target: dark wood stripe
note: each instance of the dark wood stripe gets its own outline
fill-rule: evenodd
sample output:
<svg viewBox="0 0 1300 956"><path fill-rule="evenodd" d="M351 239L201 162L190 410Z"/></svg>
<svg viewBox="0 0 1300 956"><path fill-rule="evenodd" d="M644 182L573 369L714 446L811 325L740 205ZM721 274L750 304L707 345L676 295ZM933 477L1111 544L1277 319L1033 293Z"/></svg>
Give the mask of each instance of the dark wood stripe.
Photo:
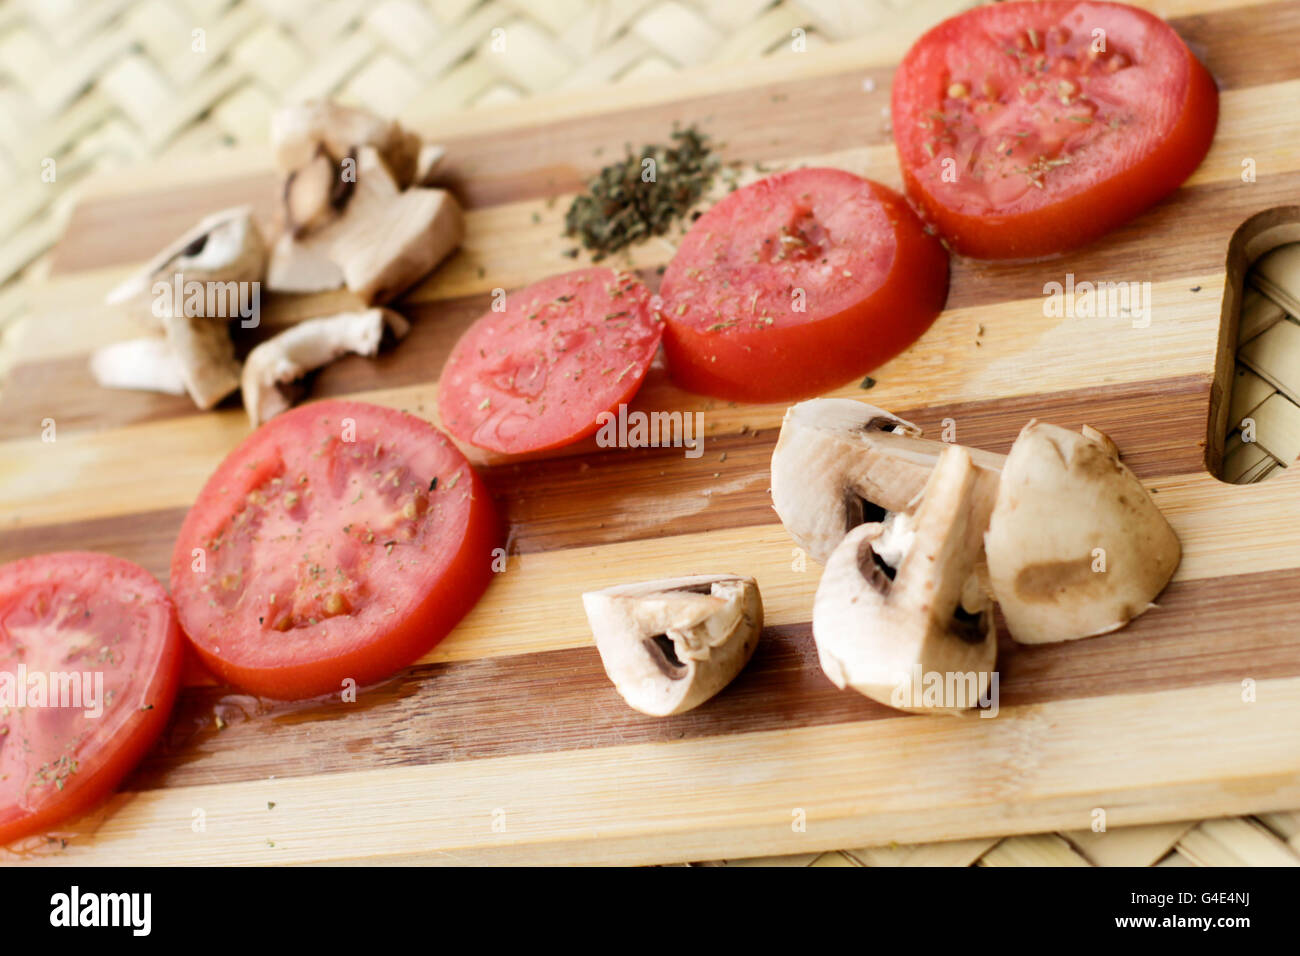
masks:
<svg viewBox="0 0 1300 956"><path fill-rule="evenodd" d="M61 434L203 415L188 397L100 388L90 373L88 353L14 366L0 393L0 440L40 436L43 418L55 417ZM447 356L464 330L490 307L490 296L484 295L449 300L405 310L415 321L408 336L395 346L388 345L374 358L348 355L302 380L307 393L315 397L330 397L436 381ZM231 328L239 357L285 327L273 313L256 329ZM241 408L240 394L230 395L219 408ZM348 307L335 303L333 311Z"/></svg>
<svg viewBox="0 0 1300 956"><path fill-rule="evenodd" d="M1300 41L1300 3L1288 2L1245 6L1172 19L1170 23L1216 79L1221 89L1229 90L1287 81L1300 76L1300 61L1295 52Z"/></svg>
<svg viewBox="0 0 1300 956"><path fill-rule="evenodd" d="M452 185L470 208L574 192L602 165L621 155L625 143L633 149L665 139L675 123L698 123L717 141L723 161L776 163L790 158L890 142L889 132L881 111L889 105L893 69L877 67L828 76L775 82L751 88L567 120L500 133L465 136L438 136L448 147L447 172ZM58 273L145 260L204 213L247 202L269 215L276 178L267 174L205 183L201 193L186 187L81 204L74 210L67 233L53 255L52 272ZM1300 78L1300 1L1221 11L1171 21L1211 70L1222 88L1233 89ZM867 79L874 81L870 93L863 86ZM756 122L754 103L763 104Z"/></svg>
<svg viewBox="0 0 1300 956"><path fill-rule="evenodd" d="M773 523L767 476L777 428L720 437L706 437L701 458L687 459L681 449L608 449L575 456L499 465L481 469L494 497L511 527L511 550L521 554ZM955 423L957 442L1005 453L1027 420L1035 417L1075 429L1086 422L1107 432L1117 443L1130 467L1145 480L1202 469L1209 377L1180 378L899 411L937 438L949 418ZM70 549L100 550L135 561L165 580L173 542L186 509L175 508L48 526L0 530L0 562L40 552Z"/></svg>
<svg viewBox="0 0 1300 956"><path fill-rule="evenodd" d="M1079 281L1166 281L1184 277L1191 278L1222 271L1227 240L1244 219L1263 208L1286 203L1300 193L1300 172L1264 177L1259 182L1206 185L1183 190L1137 220L1085 250L1050 260L1004 264L954 258L948 309L992 305L1002 301L1041 298L1046 281L1064 282L1068 271ZM182 398L123 392L107 395L91 379L85 355L16 366L0 397L0 439L38 435L44 417L54 416L63 432L84 428L102 428L202 413ZM330 365L309 379L309 395L323 397L437 381L447 355L462 332L491 306L487 294L400 307L415 323L406 339L374 360L351 356ZM699 402L672 388L662 370L653 370L645 392L670 401L655 408L698 407ZM242 351L271 334L277 326L273 305L265 329L237 331ZM1178 322L1179 316L1155 311L1151 319L1156 324ZM658 275L648 270L643 278L657 289ZM227 401L236 407L238 396Z"/></svg>
<svg viewBox="0 0 1300 956"><path fill-rule="evenodd" d="M384 684L363 690L354 704L332 701L284 705L267 703L217 687L185 690L167 735L126 785L131 790L419 765L478 758L709 737L894 717L897 713L850 691L839 692L820 671L809 624L769 628L749 666L725 692L691 713L659 721L629 710L606 678L594 647L415 668ZM1178 584L1169 589L1155 609L1120 633L1066 644L1022 647L1003 636L999 662L1001 707L1300 675L1300 605L1289 597L1300 587L1300 569Z"/></svg>

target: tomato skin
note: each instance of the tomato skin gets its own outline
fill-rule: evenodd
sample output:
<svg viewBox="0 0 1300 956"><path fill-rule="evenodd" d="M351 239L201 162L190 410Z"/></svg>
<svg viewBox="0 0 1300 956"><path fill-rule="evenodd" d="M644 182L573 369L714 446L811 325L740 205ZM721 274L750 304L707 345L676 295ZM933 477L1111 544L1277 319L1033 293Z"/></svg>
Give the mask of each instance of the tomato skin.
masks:
<svg viewBox="0 0 1300 956"><path fill-rule="evenodd" d="M694 267L692 237L700 237L726 219L728 204L744 201L747 187L732 193L695 223L666 272L662 289L665 323L664 348L671 379L687 390L727 400L764 403L794 401L814 396L859 377L899 354L927 330L942 309L948 293L949 256L898 194L881 185L839 170L812 169L780 174L768 180L796 175L825 176L854 181L884 212L893 230L893 256L878 286L867 296L801 323L777 323L765 329L749 329L744 325L718 330L679 317L674 303L688 284L687 272Z"/></svg>
<svg viewBox="0 0 1300 956"><path fill-rule="evenodd" d="M358 402L332 400L310 403L275 418L239 445L212 475L183 524L172 559L171 578L183 633L205 666L223 680L251 692L275 699L300 699L339 692L347 678L360 686L382 680L410 665L440 641L476 603L493 576L492 553L501 541L501 526L484 482L444 434L422 419L395 410ZM462 523L451 529L435 529L439 541L459 534L454 550L428 558L430 563L408 573L378 569L366 579L372 591L367 600L376 605L397 605L408 599L409 586L424 589L406 609L379 624L358 625L355 633L333 632L329 645L314 656L301 650L311 639L299 641L277 658L274 648L278 635L253 625L245 612L224 617L207 614L192 570L193 550L230 523L225 516L230 503L263 480L264 474L249 464L269 455L278 442L295 443L293 432L303 432L303 446L310 440L312 423L324 420L339 422L350 417L358 423L358 432L378 422L387 437L400 436L399 445L433 441L442 444L442 491L468 500ZM458 475L454 489L448 489L448 472ZM250 548L255 552L266 543L254 540ZM297 561L296 554L285 554L285 561ZM234 488L234 496L220 493Z"/></svg>
<svg viewBox="0 0 1300 956"><path fill-rule="evenodd" d="M475 512L447 575L437 589L432 591L393 629L382 646L361 647L322 662L286 667L249 666L235 663L191 641L190 646L210 671L231 685L277 700L298 700L341 691L341 680L350 677L360 686L384 680L415 662L443 639L475 605L492 579L489 554L502 541L501 526L490 508ZM476 473L471 484L473 495L488 500L488 490Z"/></svg>
<svg viewBox="0 0 1300 956"><path fill-rule="evenodd" d="M66 579L73 587L123 581L143 597L142 606L163 622L157 645L139 666L152 666L152 676L140 690L139 700L121 701L121 705L135 708L125 723L101 750L89 759L80 757L78 770L67 778L58 795L33 812L13 812L18 808L0 806L0 845L46 831L71 818L89 810L113 792L152 747L165 728L178 693L183 656L183 645L174 605L159 582L143 568L120 558L89 552L57 552L24 559L0 566L0 622L13 595L27 587Z"/></svg>
<svg viewBox="0 0 1300 956"><path fill-rule="evenodd" d="M981 259L1037 258L1081 247L1126 223L1174 191L1199 166L1211 145L1218 119L1218 89L1211 75L1167 24L1151 13L1122 4L1046 0L1034 3L1008 3L976 8L941 23L916 42L897 70L892 95L893 125L906 193L957 253ZM1111 25L1108 40L1119 45L1139 36L1152 60L1160 56L1159 81L1172 84L1166 95L1177 102L1142 105L1160 128L1168 112L1167 129L1150 134L1144 121L1132 136L1148 140L1142 155L1116 158L1109 169L1099 170L1091 183L1057 188L1050 174L1038 202L997 208L961 202L934 172L932 155L923 155L926 135L918 132L945 100L933 90L943 82L932 73L944 59L945 50L960 51L971 33L1033 24L1039 38L1068 16L1080 16ZM1095 152L1128 152L1128 144L1120 147L1095 146ZM1147 87L1148 100L1160 94Z"/></svg>

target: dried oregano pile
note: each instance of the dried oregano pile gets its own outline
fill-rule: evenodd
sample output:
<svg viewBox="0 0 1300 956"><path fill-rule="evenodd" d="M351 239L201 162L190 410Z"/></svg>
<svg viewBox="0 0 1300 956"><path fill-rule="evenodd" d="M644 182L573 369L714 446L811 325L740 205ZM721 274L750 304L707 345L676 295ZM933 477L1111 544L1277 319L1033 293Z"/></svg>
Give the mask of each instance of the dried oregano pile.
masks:
<svg viewBox="0 0 1300 956"><path fill-rule="evenodd" d="M629 148L624 160L605 166L589 184L586 192L576 197L565 216L565 234L579 240L595 261L649 236L663 234L689 211L711 184L718 168L706 137L693 126L672 132L670 145L648 145L637 155ZM645 160L653 160L653 168Z"/></svg>

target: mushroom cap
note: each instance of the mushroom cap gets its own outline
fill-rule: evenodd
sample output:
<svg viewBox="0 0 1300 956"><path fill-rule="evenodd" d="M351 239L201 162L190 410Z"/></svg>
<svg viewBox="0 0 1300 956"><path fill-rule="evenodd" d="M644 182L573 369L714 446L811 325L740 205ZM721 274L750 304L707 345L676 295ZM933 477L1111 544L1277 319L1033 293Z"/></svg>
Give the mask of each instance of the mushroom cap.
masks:
<svg viewBox="0 0 1300 956"><path fill-rule="evenodd" d="M1148 609L1172 576L1181 558L1179 539L1143 485L1118 458L1109 439L1090 427L1082 434L1032 419L1023 429L1008 455L986 538L986 551L991 585L1013 639L1023 643L1045 643L1093 636L1116 630Z"/></svg>
<svg viewBox="0 0 1300 956"><path fill-rule="evenodd" d="M714 696L738 674L755 650L764 622L759 588L753 578L733 575L697 575L613 587L583 594L583 602L606 673L630 707L652 716L667 716L688 711Z"/></svg>
<svg viewBox="0 0 1300 956"><path fill-rule="evenodd" d="M920 438L921 428L882 409L850 398L814 399L794 405L786 413L771 464L771 488L774 508L788 532L813 559L824 563L847 531L865 521L864 501L889 512L907 510L925 486L933 468L948 443ZM969 454L977 466L998 471L1004 456L972 449Z"/></svg>
<svg viewBox="0 0 1300 956"><path fill-rule="evenodd" d="M259 228L253 219L251 206L241 206L210 214L158 253L143 267L108 293L105 301L109 304L149 305L154 282L163 278L170 283L176 274L180 274L183 282L256 282L262 279L266 268L267 248ZM144 316L153 316L152 311L145 309Z"/></svg>
<svg viewBox="0 0 1300 956"><path fill-rule="evenodd" d="M975 705L987 689L997 657L996 627L991 602L979 588L970 586L982 547L982 536L996 493L996 473L975 465L967 449L948 445L932 472L914 514L896 514L884 523L866 523L850 531L833 551L826 564L814 601L813 630L822 669L839 688L849 687L887 706L912 712L955 713ZM931 701L923 692L924 684L935 679L953 691ZM890 576L881 553L901 559Z"/></svg>

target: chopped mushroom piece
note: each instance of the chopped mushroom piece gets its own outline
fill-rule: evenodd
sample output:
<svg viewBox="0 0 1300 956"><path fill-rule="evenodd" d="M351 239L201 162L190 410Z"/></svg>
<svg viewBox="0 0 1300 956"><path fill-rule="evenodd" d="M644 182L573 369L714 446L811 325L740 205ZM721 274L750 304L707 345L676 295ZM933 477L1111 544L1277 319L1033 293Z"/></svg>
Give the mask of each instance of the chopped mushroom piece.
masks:
<svg viewBox="0 0 1300 956"><path fill-rule="evenodd" d="M410 185L415 175L421 144L418 136L405 130L395 121L383 118L362 109L344 106L330 101L311 101L277 110L271 119L271 141L277 167L286 173L298 170L313 160L319 149L324 149L336 164L358 147L369 146L377 150L400 188Z"/></svg>
<svg viewBox="0 0 1300 956"><path fill-rule="evenodd" d="M1171 578L1182 557L1179 539L1141 482L1119 461L1113 442L1094 429L1086 428L1083 434L1033 420L1024 427L1008 455L985 543L992 588L1013 638L1022 643L1057 642L1112 632L1154 606L1152 602Z"/></svg>
<svg viewBox="0 0 1300 956"><path fill-rule="evenodd" d="M161 319L170 349L178 364L185 387L198 409L210 409L240 386L240 368L235 356L227 322L206 318L167 314Z"/></svg>
<svg viewBox="0 0 1300 956"><path fill-rule="evenodd" d="M344 286L343 270L329 257L328 243L322 243L313 236L298 241L290 232L285 232L275 241L270 253L266 280L268 289L275 292L306 293L331 291Z"/></svg>
<svg viewBox="0 0 1300 956"><path fill-rule="evenodd" d="M113 343L94 351L90 361L92 375L101 387L153 391L179 395L186 394L186 386L179 363L166 339L159 337L149 337Z"/></svg>
<svg viewBox="0 0 1300 956"><path fill-rule="evenodd" d="M714 696L735 677L754 653L763 625L763 609L757 584L752 578L732 575L700 575L614 587L584 594L582 599L606 673L630 707L652 716L667 716L688 711Z"/></svg>
<svg viewBox="0 0 1300 956"><path fill-rule="evenodd" d="M409 323L398 314L386 309L375 308L304 321L260 344L251 351L245 362L242 378L243 401L253 427L290 408L292 402L284 387L311 371L349 353L372 356L377 353L386 328L397 338L403 337L409 329Z"/></svg>
<svg viewBox="0 0 1300 956"><path fill-rule="evenodd" d="M345 281L343 269L334 256L333 248L336 239L358 219L380 218L388 203L400 195L400 190L388 167L373 147L361 147L352 158L354 165L346 175L351 177L350 188L340 204L338 215L308 233L296 237L290 230L283 233L272 246L267 271L267 286L271 291L296 293L328 291L342 287ZM286 209L286 220L293 220Z"/></svg>
<svg viewBox="0 0 1300 956"><path fill-rule="evenodd" d="M412 188L402 192L374 147L360 147L356 156L356 184L339 216L302 237L281 236L273 248L268 273L268 287L274 291L324 291L343 285L369 305L389 302L425 276L462 241L464 228L460 206L445 190Z"/></svg>
<svg viewBox="0 0 1300 956"><path fill-rule="evenodd" d="M893 513L882 523L866 523L847 533L828 559L814 601L813 632L823 670L838 687L850 687L883 704L906 711L954 713L976 705L988 689L996 659L996 628L991 603L978 587L970 586L982 547L982 537L996 495L997 473L974 465L969 449L949 444L937 461L914 513ZM932 694L936 683L945 692Z"/></svg>
<svg viewBox="0 0 1300 956"><path fill-rule="evenodd" d="M824 563L846 532L867 520L879 521L888 513L913 508L935 465L948 443L920 438L920 428L880 408L849 399L817 399L796 404L787 411L771 463L771 487L774 507L787 531L813 559ZM1003 456L970 448L970 455L976 466L996 473L1003 463Z"/></svg>
<svg viewBox="0 0 1300 956"><path fill-rule="evenodd" d="M266 247L260 231L252 217L251 207L239 207L208 215L192 229L170 244L142 269L110 292L106 300L110 305L134 301L147 303L155 282L162 280L172 286L175 276L180 275L183 282L256 282L262 280L266 265ZM160 319L156 309L144 313Z"/></svg>
<svg viewBox="0 0 1300 956"><path fill-rule="evenodd" d="M400 295L426 275L461 243L464 233L463 216L456 200L445 190L411 188L395 197L375 215L348 217L331 250L331 258L342 267L348 290L368 303L385 303Z"/></svg>

